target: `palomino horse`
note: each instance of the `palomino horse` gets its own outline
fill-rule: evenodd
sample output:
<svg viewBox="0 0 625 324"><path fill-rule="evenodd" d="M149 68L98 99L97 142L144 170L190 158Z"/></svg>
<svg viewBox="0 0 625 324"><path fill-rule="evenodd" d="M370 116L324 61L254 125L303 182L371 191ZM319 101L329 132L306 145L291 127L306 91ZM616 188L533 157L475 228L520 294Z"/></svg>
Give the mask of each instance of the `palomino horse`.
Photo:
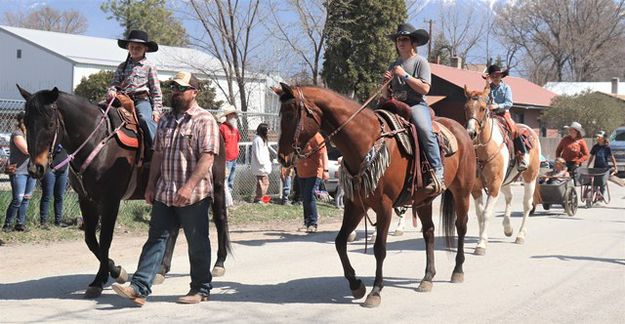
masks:
<svg viewBox="0 0 625 324"><path fill-rule="evenodd" d="M279 160L285 166L290 166L295 158L300 157L307 142L321 129L336 136L331 140L343 155L343 174L353 179L351 188L343 188L346 194L343 223L334 242L353 296L358 300L366 294L366 287L356 276L347 255L347 239L370 209L375 210L377 221L376 229L378 234L374 244L374 253L376 260L376 275L373 288L362 306L375 307L381 303L380 293L383 286L383 263L386 256L386 242L394 204L403 189L409 160L400 151L394 138L388 136L389 127L378 119L373 111L364 108L359 114L359 104L330 90L316 87L293 87L282 83L282 89L273 89L281 98L281 132L279 142ZM458 246L455 266L452 276L452 282L462 282L464 278L463 265L465 258L463 250L471 191L475 181L475 154L466 130L455 121L444 118L437 118L438 122L446 126L457 138L459 151L444 160L445 179L449 189L442 196L443 227L449 244L453 237L454 221L458 234ZM419 286L418 291L429 291L432 287L432 280L435 274L434 257L434 225L432 219L432 197L416 190L412 199L413 209L418 215L422 224L427 256L425 275Z"/></svg>
<svg viewBox="0 0 625 324"><path fill-rule="evenodd" d="M503 220L504 234L509 237L513 234L513 229L510 224L512 194L510 185L515 179L520 177L524 184L523 215L523 220L515 243L524 244L527 232L526 221L532 206L533 197L540 166L540 143L536 134L531 128L522 124L516 124L518 129L527 129L532 146L530 153L530 162L527 169L520 174L515 166L510 164L510 153L508 147L504 142L503 130L497 119L491 116L487 105L490 88L487 84L483 91L468 91L465 85L465 94L467 98L465 109L467 120L467 129L470 136L473 140L478 160L478 178L476 182L476 187L472 194L476 203L476 211L479 222L480 238L475 251L477 255L485 255L488 239L488 223L493 214L495 204L499 196L500 189L505 195L506 206ZM482 192L483 188L486 192L487 196L485 207Z"/></svg>
<svg viewBox="0 0 625 324"><path fill-rule="evenodd" d="M86 99L61 92L56 88L31 94L18 86L21 94L26 100L25 109L25 122L27 130L27 141L30 158L29 173L39 179L46 173L51 161L50 150L59 142L67 151L77 153L70 163L70 183L79 196L80 207L85 223L85 243L100 262L98 273L85 292L85 297L90 298L98 297L109 278L109 274L119 282L124 282L129 278L124 269L109 258L109 250L120 203L129 185L134 165L136 161L137 150L127 148L119 144L117 140L109 137L110 131L105 123L99 123L103 118L108 119L97 106L90 103ZM215 158L213 167L214 193L213 218L217 228L219 245L214 272L223 273L223 266L229 247L229 239L224 189L225 154L221 154ZM79 171L96 146L105 140L105 145L82 172ZM144 185L139 185L130 199L143 199ZM96 229L99 221L101 226L99 243L96 237ZM173 247L169 247L167 254L173 252ZM148 172L144 170L143 176L147 176ZM84 144L84 149L76 151ZM145 177L141 183L146 184Z"/></svg>

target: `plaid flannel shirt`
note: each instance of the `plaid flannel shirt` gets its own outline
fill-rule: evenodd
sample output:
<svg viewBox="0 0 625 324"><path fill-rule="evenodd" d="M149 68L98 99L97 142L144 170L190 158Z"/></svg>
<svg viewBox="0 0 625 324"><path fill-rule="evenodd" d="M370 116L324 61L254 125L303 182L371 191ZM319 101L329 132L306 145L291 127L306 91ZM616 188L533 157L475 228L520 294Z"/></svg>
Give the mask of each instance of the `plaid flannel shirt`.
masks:
<svg viewBox="0 0 625 324"><path fill-rule="evenodd" d="M216 122L212 114L196 104L177 119L173 112L167 113L160 119L154 145L154 151L163 153L161 168L161 173L156 185L155 199L169 206L174 206L175 197L177 192L188 181L203 153L211 153L217 155L219 151L219 130ZM189 205L193 204L207 197L213 197L212 168L209 168L208 172L193 189Z"/></svg>
<svg viewBox="0 0 625 324"><path fill-rule="evenodd" d="M124 70L125 62L121 63L116 70L113 79L110 85L109 89L115 90L118 88L127 93L141 92L144 91L148 92L152 102L153 110L160 114L162 110L162 94L160 86L160 82L157 75L157 70L156 66L144 57L144 58L136 62L130 59Z"/></svg>

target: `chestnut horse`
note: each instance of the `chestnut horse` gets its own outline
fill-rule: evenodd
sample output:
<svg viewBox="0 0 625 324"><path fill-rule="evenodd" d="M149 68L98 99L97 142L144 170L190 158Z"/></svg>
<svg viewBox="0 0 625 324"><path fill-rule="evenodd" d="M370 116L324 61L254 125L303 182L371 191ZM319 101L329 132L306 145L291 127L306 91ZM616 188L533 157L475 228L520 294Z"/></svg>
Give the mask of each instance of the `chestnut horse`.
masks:
<svg viewBox="0 0 625 324"><path fill-rule="evenodd" d="M31 94L18 86L21 95L26 99L25 108L25 122L27 130L27 146L31 158L28 169L31 176L39 179L47 172L51 158L51 149L59 142L69 153L76 152L75 158L70 163L70 183L78 195L81 211L85 224L85 241L90 250L100 260L98 273L85 292L85 297L94 298L100 295L110 276L122 284L128 277L125 270L109 258L109 250L120 203L129 184L137 153L137 149L131 149L119 144L117 140L109 137L110 131L105 123L100 124L103 114L99 107L80 97L58 91L58 89L44 90ZM221 150L219 155L215 157L213 168L214 193L213 216L218 234L218 251L213 273L219 275L224 273L224 262L230 247L224 186L225 162L225 150ZM82 173L78 171L100 141L106 144ZM143 199L144 186L138 186L130 199ZM174 247L170 244L167 249L164 264L168 268ZM147 183L148 168L144 168L142 183ZM101 226L99 242L95 236L99 222ZM75 151L84 143L84 150Z"/></svg>
<svg viewBox="0 0 625 324"><path fill-rule="evenodd" d="M476 187L472 194L476 204L476 212L478 217L480 238L474 253L478 255L485 255L488 241L488 223L493 214L495 204L499 196L500 189L504 194L506 205L503 221L504 233L508 237L513 234L513 229L510 224L511 204L512 199L511 184L515 179L520 178L523 182L524 187L523 210L523 220L516 239L516 243L523 244L527 233L527 218L532 208L533 197L540 166L540 159L541 147L536 133L526 125L517 123L517 128L527 130L532 146L529 152L530 156L530 161L527 169L519 174L515 165L511 165L509 148L504 143L504 135L498 120L491 116L491 112L487 109L487 105L490 88L488 84L482 91L468 91L465 85L465 95L467 99L465 106L465 112L467 120L467 129L474 144L478 161L478 178L476 182ZM487 197L485 207L482 190L486 191Z"/></svg>
<svg viewBox="0 0 625 324"><path fill-rule="evenodd" d="M391 131L386 123L381 123L372 110L366 109L359 112L359 104L330 90L316 87L292 87L283 83L281 88L273 89L280 96L281 132L279 140L279 160L285 166L290 166L296 158L301 157L305 145L320 129L335 135L331 140L343 155L344 172L354 179L353 193L350 199L346 187L345 205L342 226L335 240L335 245L353 296L358 300L366 294L366 287L356 276L347 255L347 239L370 209L375 210L377 235L374 245L374 253L376 260L376 275L372 290L362 305L366 307L375 307L381 303L380 293L383 286L383 263L386 256L386 242L394 204L404 187L409 158L401 153L394 138L383 133ZM458 140L458 149L455 154L444 159L445 178L448 188L442 195L442 222L449 246L453 237L454 223L458 233L458 247L451 282L462 282L464 278L463 265L465 258L463 250L471 191L475 178L475 154L466 130L455 121L444 118L436 118L438 122L450 129ZM430 291L435 273L434 258L434 226L432 218L432 196L416 190L412 200L413 213L417 213L421 221L427 256L425 275L417 291ZM385 163L372 163L367 165L369 161L375 161L386 151Z"/></svg>

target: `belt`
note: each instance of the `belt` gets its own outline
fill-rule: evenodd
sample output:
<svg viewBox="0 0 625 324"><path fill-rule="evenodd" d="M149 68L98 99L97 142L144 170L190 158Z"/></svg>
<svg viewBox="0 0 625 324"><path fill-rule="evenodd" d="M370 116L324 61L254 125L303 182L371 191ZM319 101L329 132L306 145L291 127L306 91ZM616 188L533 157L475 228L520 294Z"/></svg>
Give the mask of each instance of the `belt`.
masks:
<svg viewBox="0 0 625 324"><path fill-rule="evenodd" d="M133 101L142 100L146 100L150 97L149 96L147 91L140 91L142 92L137 92L128 94L128 95Z"/></svg>

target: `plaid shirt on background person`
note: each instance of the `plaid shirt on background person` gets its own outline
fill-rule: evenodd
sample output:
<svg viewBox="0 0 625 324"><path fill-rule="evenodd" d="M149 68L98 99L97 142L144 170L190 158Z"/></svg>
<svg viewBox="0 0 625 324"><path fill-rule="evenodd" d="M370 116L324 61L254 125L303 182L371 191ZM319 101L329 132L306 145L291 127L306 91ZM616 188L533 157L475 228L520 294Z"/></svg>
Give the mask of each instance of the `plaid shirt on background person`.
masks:
<svg viewBox="0 0 625 324"><path fill-rule="evenodd" d="M195 104L177 120L174 112L169 112L162 117L159 123L154 145L154 151L162 153L161 173L156 185L155 199L169 206L175 206L174 203L177 191L188 181L203 153L211 153L217 155L219 151L219 130L216 122L212 114ZM189 205L196 203L205 198L213 196L212 167L201 181L193 189Z"/></svg>
<svg viewBox="0 0 625 324"><path fill-rule="evenodd" d="M112 90L117 90L118 87L124 92L128 94L145 91L148 92L152 102L153 110L159 114L162 112L162 92L160 86L160 82L157 75L157 70L156 66L144 57L144 58L137 62L129 59L128 63L124 69L125 62L121 63L116 70L114 74L113 80L109 89Z"/></svg>

